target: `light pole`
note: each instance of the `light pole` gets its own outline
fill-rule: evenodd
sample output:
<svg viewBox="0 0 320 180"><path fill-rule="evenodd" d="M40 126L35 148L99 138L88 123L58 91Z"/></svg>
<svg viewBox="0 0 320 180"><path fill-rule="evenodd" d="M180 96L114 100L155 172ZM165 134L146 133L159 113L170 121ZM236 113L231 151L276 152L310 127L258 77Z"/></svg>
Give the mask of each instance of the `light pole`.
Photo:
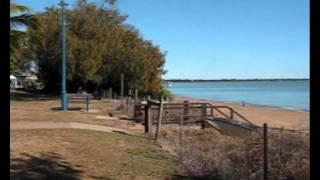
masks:
<svg viewBox="0 0 320 180"><path fill-rule="evenodd" d="M66 88L66 50L65 33L65 26L64 11L64 7L69 5L62 0L61 0L59 4L57 4L61 6L61 40L62 46L61 50L62 50L61 56L62 62L61 61L62 66L61 71L62 69L62 80L61 97L61 102L63 111L67 111L68 109L67 95Z"/></svg>

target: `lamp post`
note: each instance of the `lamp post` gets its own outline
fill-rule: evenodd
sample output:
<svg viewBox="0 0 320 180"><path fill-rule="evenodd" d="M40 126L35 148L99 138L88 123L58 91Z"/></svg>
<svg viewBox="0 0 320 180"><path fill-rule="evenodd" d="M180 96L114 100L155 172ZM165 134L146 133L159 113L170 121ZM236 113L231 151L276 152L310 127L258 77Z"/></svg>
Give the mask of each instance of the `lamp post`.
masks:
<svg viewBox="0 0 320 180"><path fill-rule="evenodd" d="M67 97L66 86L66 50L65 33L65 27L64 10L65 6L69 5L62 0L61 0L59 4L57 4L61 6L61 42L62 44L61 53L62 51L61 56L62 61L61 63L62 77L61 98L61 102L63 111L67 111L68 107Z"/></svg>

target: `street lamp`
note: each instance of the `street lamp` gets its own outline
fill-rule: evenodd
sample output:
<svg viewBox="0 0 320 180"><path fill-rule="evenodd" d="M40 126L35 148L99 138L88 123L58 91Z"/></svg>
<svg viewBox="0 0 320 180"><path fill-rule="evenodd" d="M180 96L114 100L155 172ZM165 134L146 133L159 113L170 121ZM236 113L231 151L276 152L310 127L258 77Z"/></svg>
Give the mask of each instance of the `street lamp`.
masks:
<svg viewBox="0 0 320 180"><path fill-rule="evenodd" d="M65 6L69 5L62 0L61 0L59 4L57 4L61 6L61 33L62 51L61 55L62 63L61 61L62 67L62 80L61 97L61 102L63 111L67 111L68 109L67 95L66 88L66 50L65 33L65 27L64 10Z"/></svg>

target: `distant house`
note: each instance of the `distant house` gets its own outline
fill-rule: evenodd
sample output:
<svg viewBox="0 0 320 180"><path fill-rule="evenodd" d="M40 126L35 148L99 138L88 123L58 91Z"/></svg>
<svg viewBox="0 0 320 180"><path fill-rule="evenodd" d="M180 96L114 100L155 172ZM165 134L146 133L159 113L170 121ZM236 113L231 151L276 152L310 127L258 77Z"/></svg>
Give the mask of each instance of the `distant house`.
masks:
<svg viewBox="0 0 320 180"><path fill-rule="evenodd" d="M14 75L10 75L10 87L14 89L21 88L28 90L31 89L41 89L42 84L40 83L39 82L38 78L36 75L38 71L36 63L34 61L30 61L24 65L24 71L22 72L18 72Z"/></svg>
<svg viewBox="0 0 320 180"><path fill-rule="evenodd" d="M17 79L14 75L10 75L10 87L11 89L15 89L19 88L18 80Z"/></svg>

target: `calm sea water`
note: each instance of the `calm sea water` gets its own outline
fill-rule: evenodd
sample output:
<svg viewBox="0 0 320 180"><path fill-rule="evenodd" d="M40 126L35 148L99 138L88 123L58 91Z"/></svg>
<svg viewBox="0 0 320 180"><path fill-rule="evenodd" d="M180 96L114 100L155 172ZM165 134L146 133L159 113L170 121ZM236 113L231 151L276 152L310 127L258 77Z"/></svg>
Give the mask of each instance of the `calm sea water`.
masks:
<svg viewBox="0 0 320 180"><path fill-rule="evenodd" d="M282 80L280 81L243 81L221 82L188 82L184 83L180 82L171 83L170 82L171 86L167 88L175 95L197 98L216 100L227 102L236 102L240 103L244 101L251 104L270 106L275 107L290 108L309 111L309 88L310 80Z"/></svg>

